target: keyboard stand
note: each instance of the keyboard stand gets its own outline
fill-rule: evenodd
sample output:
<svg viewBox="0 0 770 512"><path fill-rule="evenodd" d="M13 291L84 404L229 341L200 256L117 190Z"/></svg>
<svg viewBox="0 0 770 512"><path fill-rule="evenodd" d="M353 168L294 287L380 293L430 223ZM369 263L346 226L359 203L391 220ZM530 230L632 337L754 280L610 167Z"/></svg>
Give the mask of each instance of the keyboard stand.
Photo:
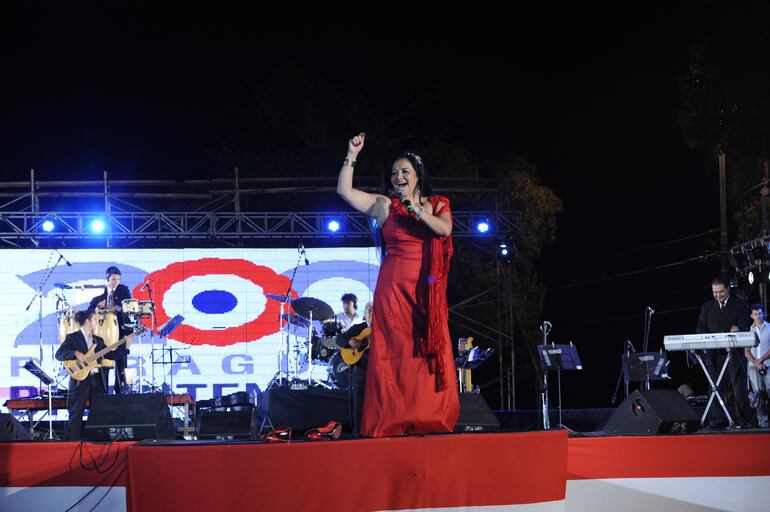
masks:
<svg viewBox="0 0 770 512"><path fill-rule="evenodd" d="M703 414L701 421L701 426L705 425L705 420L716 396L727 418L729 426L728 428L733 428L735 424L718 389L718 387L724 375L731 358L731 353L730 348L726 349L727 355L723 364L720 372L715 383L708 371L700 355L697 350L692 350L693 354L697 359L705 374L711 388L711 393Z"/></svg>

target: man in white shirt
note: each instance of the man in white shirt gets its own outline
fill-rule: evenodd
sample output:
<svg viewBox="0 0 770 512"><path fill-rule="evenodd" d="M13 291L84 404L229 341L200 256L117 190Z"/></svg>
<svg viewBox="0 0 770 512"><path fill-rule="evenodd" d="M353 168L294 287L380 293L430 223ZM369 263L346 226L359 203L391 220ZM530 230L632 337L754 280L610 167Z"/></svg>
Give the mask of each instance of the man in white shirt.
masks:
<svg viewBox="0 0 770 512"><path fill-rule="evenodd" d="M343 307L343 311L335 316L335 320L342 325L342 332L346 331L354 325L364 322L363 317L357 313L357 297L352 293L345 293L341 298Z"/></svg>
<svg viewBox="0 0 770 512"><path fill-rule="evenodd" d="M767 391L770 387L770 376L767 371L767 361L770 357L770 325L765 322L765 313L761 304L754 304L751 308L751 316L754 322L750 330L758 335L760 342L757 347L745 347L745 356L748 362L747 371L753 393L756 398L752 401L752 405L756 404L759 427L768 428L768 395Z"/></svg>

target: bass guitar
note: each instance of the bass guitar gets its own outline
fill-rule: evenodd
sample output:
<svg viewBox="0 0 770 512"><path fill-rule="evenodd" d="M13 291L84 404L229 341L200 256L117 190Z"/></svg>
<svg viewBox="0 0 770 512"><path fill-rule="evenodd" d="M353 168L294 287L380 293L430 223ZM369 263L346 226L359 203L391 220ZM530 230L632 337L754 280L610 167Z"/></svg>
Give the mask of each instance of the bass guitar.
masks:
<svg viewBox="0 0 770 512"><path fill-rule="evenodd" d="M341 357L348 366L352 366L358 363L364 352L369 349L369 342L368 338L371 333L371 328L366 327L358 334L350 338L352 340L354 339L361 342L358 349L352 348L340 348Z"/></svg>
<svg viewBox="0 0 770 512"><path fill-rule="evenodd" d="M76 359L72 360L67 360L63 362L64 367L69 375L74 379L78 381L83 381L90 373L92 369L103 366L97 361L109 352L114 350L131 339L133 336L143 334L147 329L140 325L135 331L114 343L95 353L96 345L95 342L88 351L84 355L84 361L82 362Z"/></svg>

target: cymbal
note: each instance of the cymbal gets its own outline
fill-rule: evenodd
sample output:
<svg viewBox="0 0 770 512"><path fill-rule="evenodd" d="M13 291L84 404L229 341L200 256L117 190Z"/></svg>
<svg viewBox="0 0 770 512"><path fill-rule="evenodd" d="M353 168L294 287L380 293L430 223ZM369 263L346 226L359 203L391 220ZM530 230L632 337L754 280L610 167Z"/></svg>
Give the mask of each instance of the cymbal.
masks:
<svg viewBox="0 0 770 512"><path fill-rule="evenodd" d="M269 298L274 300L283 301L287 298L285 294L265 294L265 297ZM293 301L292 300L289 296L288 302L289 302Z"/></svg>
<svg viewBox="0 0 770 512"><path fill-rule="evenodd" d="M292 306L297 313L302 316L309 319L312 311L312 319L322 322L334 316L334 312L330 306L321 300L309 297L300 297L292 301Z"/></svg>
<svg viewBox="0 0 770 512"><path fill-rule="evenodd" d="M309 325L309 321L301 316L296 314L291 314L285 313L280 316L289 323L295 325L303 327L307 327Z"/></svg>

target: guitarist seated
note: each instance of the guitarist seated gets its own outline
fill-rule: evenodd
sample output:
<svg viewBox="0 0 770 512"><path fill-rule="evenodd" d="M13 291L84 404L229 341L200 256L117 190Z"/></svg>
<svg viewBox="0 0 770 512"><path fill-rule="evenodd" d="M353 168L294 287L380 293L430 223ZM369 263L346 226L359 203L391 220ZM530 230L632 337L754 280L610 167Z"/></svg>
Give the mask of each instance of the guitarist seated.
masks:
<svg viewBox="0 0 770 512"><path fill-rule="evenodd" d="M335 338L337 345L341 347L340 352L345 363L351 366L350 386L353 402L353 432L360 432L367 364L368 358L368 352L372 321L372 310L373 306L370 301L365 308L364 322L353 326L349 329Z"/></svg>
<svg viewBox="0 0 770 512"><path fill-rule="evenodd" d="M83 413L89 400L92 404L94 397L98 394L107 394L108 386L107 377L109 373L99 371L99 358L88 365L93 367L89 369L80 381L70 377L68 400L68 439L78 441L83 423ZM76 320L81 324L81 329L66 336L56 353L55 358L60 361L71 362L77 361L84 365L88 364L87 356L106 348L106 344L103 339L93 334L97 324L95 313L86 311L77 311ZM122 345L104 355L105 358L114 360L123 351L127 351Z"/></svg>
<svg viewBox="0 0 770 512"><path fill-rule="evenodd" d="M347 348L352 349L353 353L362 354L368 347L369 337L371 330L372 302L366 304L364 322L354 325L344 332L336 337L335 341L338 346L343 349ZM359 359L356 359L356 362L358 363ZM348 363L352 365L357 363Z"/></svg>

